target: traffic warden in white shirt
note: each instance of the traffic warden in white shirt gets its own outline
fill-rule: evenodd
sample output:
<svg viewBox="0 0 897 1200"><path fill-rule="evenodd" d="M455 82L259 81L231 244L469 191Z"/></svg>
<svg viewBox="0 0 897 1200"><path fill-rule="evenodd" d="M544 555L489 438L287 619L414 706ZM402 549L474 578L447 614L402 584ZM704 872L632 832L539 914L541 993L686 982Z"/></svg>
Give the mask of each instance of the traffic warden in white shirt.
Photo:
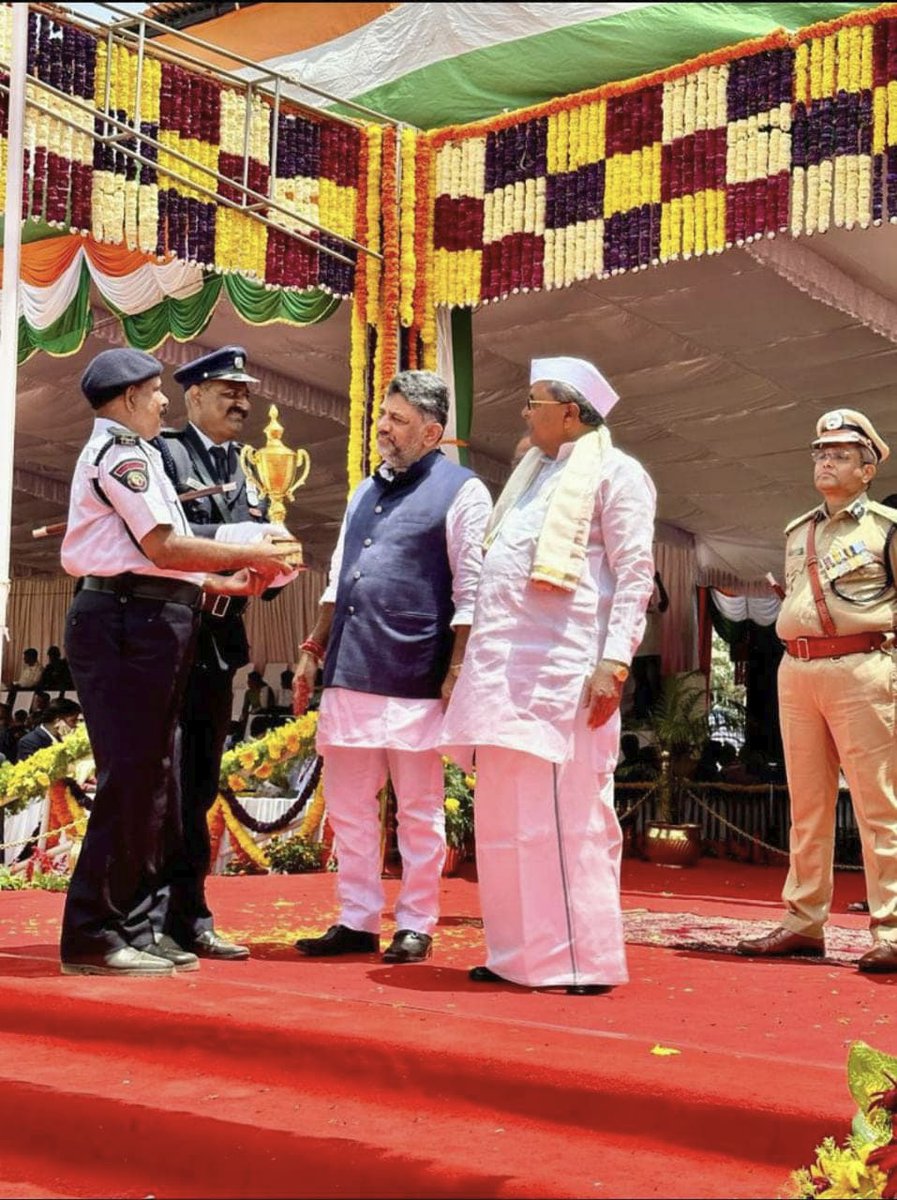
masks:
<svg viewBox="0 0 897 1200"><path fill-rule="evenodd" d="M639 463L613 446L603 418L618 397L594 365L577 359L559 358L532 362L530 394L523 411L532 444L500 496L490 524L472 628L464 664L445 717L442 746L462 760L476 747L477 776L475 810L478 873L488 962L471 970L475 982L507 981L531 987L566 987L573 995L604 992L627 979L619 894L620 831L613 805L613 773L619 749L620 699L632 656L644 633L646 607L654 586L653 545L655 487Z"/></svg>
<svg viewBox="0 0 897 1200"><path fill-rule="evenodd" d="M403 864L402 883L396 906L397 931L383 958L390 963L420 962L428 957L438 916L439 883L445 852L443 760L437 750L444 708L463 658L482 558L482 541L492 504L487 489L471 472L449 461L438 448L449 412L446 383L429 371L404 371L391 380L380 411L376 433L383 465L352 494L342 526L319 619L301 651L294 678L294 695L307 695L323 656L324 686L316 743L324 758L324 792L338 857L339 922L320 938L300 939L296 949L310 957L377 951L384 898L378 793L390 774L397 798L398 842Z"/></svg>
<svg viewBox="0 0 897 1200"><path fill-rule="evenodd" d="M183 950L151 919L179 833L180 812L175 731L199 615L206 593L230 595L256 594L282 569L284 556L299 549L296 543L227 544L194 537L157 451L148 442L159 434L167 403L161 384L161 363L134 349L112 349L95 356L81 378L81 389L96 413L93 430L75 468L62 559L64 570L80 579L66 622L66 653L82 707L97 768L98 785L88 827L66 899L61 940L63 974L165 975L198 967L196 956Z"/></svg>

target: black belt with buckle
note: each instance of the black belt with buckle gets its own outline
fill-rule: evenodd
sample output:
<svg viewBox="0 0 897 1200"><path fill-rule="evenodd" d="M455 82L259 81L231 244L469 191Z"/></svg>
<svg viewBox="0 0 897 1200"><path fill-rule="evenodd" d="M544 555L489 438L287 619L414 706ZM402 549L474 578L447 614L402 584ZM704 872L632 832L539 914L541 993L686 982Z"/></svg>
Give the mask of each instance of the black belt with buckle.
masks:
<svg viewBox="0 0 897 1200"><path fill-rule="evenodd" d="M216 618L233 617L241 615L247 607L248 599L242 596L230 596L204 592L201 605L201 610L204 615L211 616Z"/></svg>
<svg viewBox="0 0 897 1200"><path fill-rule="evenodd" d="M139 575L130 572L108 577L85 576L79 585L82 590L114 594L123 599L143 599L180 604L195 610L200 610L204 593L198 586L187 581L160 576Z"/></svg>

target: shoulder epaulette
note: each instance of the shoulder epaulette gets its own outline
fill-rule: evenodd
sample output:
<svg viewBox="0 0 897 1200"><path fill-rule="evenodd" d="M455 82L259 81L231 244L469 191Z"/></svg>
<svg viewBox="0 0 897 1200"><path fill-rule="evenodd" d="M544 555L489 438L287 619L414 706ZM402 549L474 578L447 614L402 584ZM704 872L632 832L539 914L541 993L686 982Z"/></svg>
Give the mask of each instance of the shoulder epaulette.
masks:
<svg viewBox="0 0 897 1200"><path fill-rule="evenodd" d="M867 498L867 510L886 519L897 525L897 509Z"/></svg>
<svg viewBox="0 0 897 1200"><path fill-rule="evenodd" d="M789 534L795 529L810 519L815 517L816 513L819 511L817 506L797 518L788 524L785 529L785 535Z"/></svg>
<svg viewBox="0 0 897 1200"><path fill-rule="evenodd" d="M139 443L140 439L138 435L132 432L122 428L111 428L110 433L113 444L125 446L135 446Z"/></svg>
<svg viewBox="0 0 897 1200"><path fill-rule="evenodd" d="M168 428L161 430L161 436L167 439L180 440L184 431Z"/></svg>

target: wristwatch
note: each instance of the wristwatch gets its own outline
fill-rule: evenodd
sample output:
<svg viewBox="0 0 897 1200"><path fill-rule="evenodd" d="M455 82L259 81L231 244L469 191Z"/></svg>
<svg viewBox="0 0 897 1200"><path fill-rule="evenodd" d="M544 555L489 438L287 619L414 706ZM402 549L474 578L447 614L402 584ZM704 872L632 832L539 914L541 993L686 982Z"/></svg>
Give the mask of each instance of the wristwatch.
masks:
<svg viewBox="0 0 897 1200"><path fill-rule="evenodd" d="M618 682L625 683L629 676L630 672L629 668L624 663L616 663L613 668L612 675Z"/></svg>

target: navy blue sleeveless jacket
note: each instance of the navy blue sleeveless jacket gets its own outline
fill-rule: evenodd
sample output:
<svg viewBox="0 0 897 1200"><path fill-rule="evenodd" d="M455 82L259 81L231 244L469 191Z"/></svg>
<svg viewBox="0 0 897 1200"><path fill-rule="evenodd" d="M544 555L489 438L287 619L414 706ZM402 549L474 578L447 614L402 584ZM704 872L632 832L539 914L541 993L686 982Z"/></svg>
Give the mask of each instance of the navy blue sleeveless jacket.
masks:
<svg viewBox="0 0 897 1200"><path fill-rule="evenodd" d="M362 484L347 522L334 616L324 664L323 686L343 687L364 692L398 697L437 699L449 664L453 641L452 574L448 558L445 529L446 515L459 490L474 473L451 462L436 449L391 480L377 473Z"/></svg>

